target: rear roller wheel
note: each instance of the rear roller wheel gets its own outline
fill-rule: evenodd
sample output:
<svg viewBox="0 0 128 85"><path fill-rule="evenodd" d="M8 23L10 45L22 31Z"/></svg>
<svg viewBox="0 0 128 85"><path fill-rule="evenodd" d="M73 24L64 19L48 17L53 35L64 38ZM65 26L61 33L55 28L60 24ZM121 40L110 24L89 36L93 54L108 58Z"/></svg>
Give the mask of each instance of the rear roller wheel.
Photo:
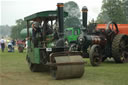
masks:
<svg viewBox="0 0 128 85"><path fill-rule="evenodd" d="M56 65L51 67L51 74L53 78L58 80L59 79L73 78L77 78L82 77L82 76L84 73L84 63L82 64L76 64L78 63L74 64L70 64L70 63L77 62L84 62L81 56L62 56L60 57L54 57L54 63L58 65ZM64 63L60 65L59 63Z"/></svg>
<svg viewBox="0 0 128 85"><path fill-rule="evenodd" d="M32 63L29 56L27 54L26 59L28 63L29 67L29 69L33 72L40 72L49 71L49 67L45 65L41 64L36 64Z"/></svg>
<svg viewBox="0 0 128 85"><path fill-rule="evenodd" d="M35 64L31 63L30 62L29 67L32 72L41 72L41 69L39 64Z"/></svg>
<svg viewBox="0 0 128 85"><path fill-rule="evenodd" d="M31 61L29 56L27 54L26 59L28 63L29 67L29 69L33 72L39 72L39 66L37 64L33 64Z"/></svg>
<svg viewBox="0 0 128 85"><path fill-rule="evenodd" d="M128 62L128 36L123 34L118 34L118 36L117 34L113 40L112 45L112 55L116 63L121 63Z"/></svg>
<svg viewBox="0 0 128 85"><path fill-rule="evenodd" d="M89 51L90 62L92 66L99 66L102 61L101 50L99 45L93 45L91 48L90 53Z"/></svg>
<svg viewBox="0 0 128 85"><path fill-rule="evenodd" d="M32 64L32 62L29 66L30 70L33 72L45 72L49 71L49 66L41 64Z"/></svg>

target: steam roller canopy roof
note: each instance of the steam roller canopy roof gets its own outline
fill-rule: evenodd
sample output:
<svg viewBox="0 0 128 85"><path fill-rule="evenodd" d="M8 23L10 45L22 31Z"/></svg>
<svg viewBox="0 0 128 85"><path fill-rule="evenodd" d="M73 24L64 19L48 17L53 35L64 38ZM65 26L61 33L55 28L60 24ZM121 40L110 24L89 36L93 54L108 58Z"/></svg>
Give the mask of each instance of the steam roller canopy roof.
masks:
<svg viewBox="0 0 128 85"><path fill-rule="evenodd" d="M31 15L24 18L26 20L32 20L38 17L43 18L41 19L45 18L49 18L54 20L55 18L56 20L57 15L57 11L44 11L36 13L35 13ZM68 13L66 12L64 12L64 17L68 16Z"/></svg>

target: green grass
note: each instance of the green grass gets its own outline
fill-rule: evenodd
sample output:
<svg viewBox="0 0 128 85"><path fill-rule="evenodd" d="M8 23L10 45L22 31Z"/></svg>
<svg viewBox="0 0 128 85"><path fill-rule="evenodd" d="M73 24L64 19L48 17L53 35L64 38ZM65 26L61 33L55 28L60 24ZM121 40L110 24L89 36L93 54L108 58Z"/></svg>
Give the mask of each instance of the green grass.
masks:
<svg viewBox="0 0 128 85"><path fill-rule="evenodd" d="M86 59L84 60L88 62L85 66L85 72L82 78L70 79L60 80L56 80L52 79L52 78L48 72L42 73L34 73L29 70L25 57L26 53L20 53L17 51L13 53L9 53L6 51L3 53L0 52L0 85L128 85L128 63L122 64L115 64L114 61L109 61L111 62L105 61L107 62L103 63L98 67L92 67L89 62L89 59Z"/></svg>

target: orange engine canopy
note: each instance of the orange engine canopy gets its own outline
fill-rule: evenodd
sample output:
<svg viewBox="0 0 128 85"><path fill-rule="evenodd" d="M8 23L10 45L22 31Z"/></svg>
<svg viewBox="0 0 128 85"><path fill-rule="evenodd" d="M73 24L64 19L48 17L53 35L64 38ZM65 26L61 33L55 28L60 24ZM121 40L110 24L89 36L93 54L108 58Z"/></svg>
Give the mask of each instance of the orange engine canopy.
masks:
<svg viewBox="0 0 128 85"><path fill-rule="evenodd" d="M119 31L120 34L124 34L128 35L128 24L117 24ZM106 29L107 25L108 24L97 24L96 30L100 29L103 28L101 29Z"/></svg>

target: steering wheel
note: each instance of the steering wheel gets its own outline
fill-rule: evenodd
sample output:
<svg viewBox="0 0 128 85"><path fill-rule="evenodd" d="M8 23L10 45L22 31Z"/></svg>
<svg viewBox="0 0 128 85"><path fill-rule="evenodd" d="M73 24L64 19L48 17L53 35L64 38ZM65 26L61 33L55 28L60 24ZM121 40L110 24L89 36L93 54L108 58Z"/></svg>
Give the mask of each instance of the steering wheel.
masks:
<svg viewBox="0 0 128 85"><path fill-rule="evenodd" d="M106 30L107 35L110 35L114 33L114 34L118 34L119 32L117 24L114 22L110 21L107 25Z"/></svg>

